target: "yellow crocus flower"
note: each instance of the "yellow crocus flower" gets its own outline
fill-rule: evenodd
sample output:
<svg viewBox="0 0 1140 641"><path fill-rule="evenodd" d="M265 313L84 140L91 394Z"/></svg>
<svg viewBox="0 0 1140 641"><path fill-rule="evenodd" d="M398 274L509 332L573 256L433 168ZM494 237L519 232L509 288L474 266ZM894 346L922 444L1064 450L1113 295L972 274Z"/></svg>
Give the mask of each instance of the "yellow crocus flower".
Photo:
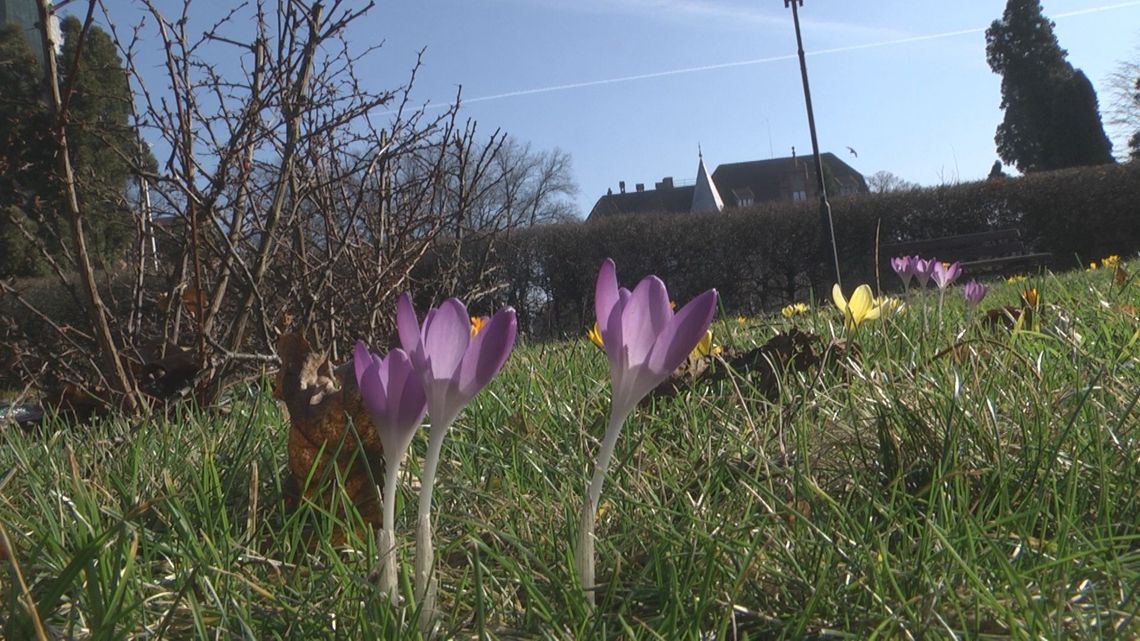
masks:
<svg viewBox="0 0 1140 641"><path fill-rule="evenodd" d="M881 313L881 308L875 305L875 298L870 287L866 283L857 287L849 300L845 298L839 285L835 284L832 291L833 301L844 315L844 324L849 330L858 327L863 321L878 319Z"/></svg>
<svg viewBox="0 0 1140 641"><path fill-rule="evenodd" d="M890 316L904 312L907 305L897 298L886 296L874 298L872 302L873 306L879 308L882 316Z"/></svg>
<svg viewBox="0 0 1140 641"><path fill-rule="evenodd" d="M1012 284L1026 280L1027 276L1023 274L1018 274L1010 276L1006 279L1007 283Z"/></svg>
<svg viewBox="0 0 1140 641"><path fill-rule="evenodd" d="M806 314L809 310L808 306L804 303L795 303L787 306L782 309L781 312L785 317L790 318L796 315Z"/></svg>
<svg viewBox="0 0 1140 641"><path fill-rule="evenodd" d="M1022 296L1023 301L1027 306L1036 308L1039 304L1039 299L1038 290L1035 288L1028 288L1023 291Z"/></svg>
<svg viewBox="0 0 1140 641"><path fill-rule="evenodd" d="M1111 256L1104 257L1101 261L1101 265L1104 267L1110 267L1114 266L1119 262L1120 258L1118 255L1109 255Z"/></svg>

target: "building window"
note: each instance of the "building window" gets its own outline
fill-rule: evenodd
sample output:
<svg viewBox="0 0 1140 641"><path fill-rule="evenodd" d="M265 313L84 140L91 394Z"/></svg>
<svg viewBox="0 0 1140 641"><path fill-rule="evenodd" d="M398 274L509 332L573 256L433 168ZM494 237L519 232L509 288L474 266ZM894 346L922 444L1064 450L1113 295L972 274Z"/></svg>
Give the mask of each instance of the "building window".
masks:
<svg viewBox="0 0 1140 641"><path fill-rule="evenodd" d="M793 191L793 201L798 202L807 201L807 195L806 191Z"/></svg>
<svg viewBox="0 0 1140 641"><path fill-rule="evenodd" d="M732 190L733 196L737 207L747 207L754 204L754 195L750 187Z"/></svg>

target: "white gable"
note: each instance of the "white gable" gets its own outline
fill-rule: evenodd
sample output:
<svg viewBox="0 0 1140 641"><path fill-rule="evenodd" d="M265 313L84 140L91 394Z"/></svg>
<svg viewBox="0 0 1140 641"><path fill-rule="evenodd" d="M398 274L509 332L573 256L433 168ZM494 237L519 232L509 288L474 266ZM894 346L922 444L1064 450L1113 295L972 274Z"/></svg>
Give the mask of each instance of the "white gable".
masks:
<svg viewBox="0 0 1140 641"><path fill-rule="evenodd" d="M690 212L722 211L724 206L722 199L703 162L703 156L700 156L697 175Z"/></svg>

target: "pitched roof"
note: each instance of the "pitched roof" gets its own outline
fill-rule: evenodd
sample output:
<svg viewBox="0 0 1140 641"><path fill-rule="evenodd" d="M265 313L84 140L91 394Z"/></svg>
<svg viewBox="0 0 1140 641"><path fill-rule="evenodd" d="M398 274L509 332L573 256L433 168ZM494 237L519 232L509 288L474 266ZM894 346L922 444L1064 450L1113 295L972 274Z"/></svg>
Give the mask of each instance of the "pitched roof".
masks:
<svg viewBox="0 0 1140 641"><path fill-rule="evenodd" d="M790 176L800 172L807 178L809 191L814 191L815 171L812 155L777 158L764 160L720 164L711 176L722 193L734 194L731 205L738 206L738 194L746 194L749 189L755 202L780 200L788 192L783 186ZM826 152L821 154L822 161L836 179L845 182L853 181L860 191L866 191L865 179L859 173L832 153Z"/></svg>
<svg viewBox="0 0 1140 641"><path fill-rule="evenodd" d="M718 190L709 175L703 162L703 156L700 156L696 182L690 208L690 212L721 211L724 205Z"/></svg>
<svg viewBox="0 0 1140 641"><path fill-rule="evenodd" d="M605 195L598 199L586 220L618 214L658 212L680 213L689 211L693 201L694 186L683 186L670 188L647 190Z"/></svg>
<svg viewBox="0 0 1140 641"><path fill-rule="evenodd" d="M586 220L618 214L660 212L677 213L722 210L725 206L736 207L759 202L784 200L800 190L812 197L815 191L815 168L811 155L722 164L709 175L702 156L699 161L696 184L691 186L674 186L671 178L664 179L655 189L605 195L598 199ZM831 152L821 154L823 163L844 193L867 192L866 182L862 175Z"/></svg>

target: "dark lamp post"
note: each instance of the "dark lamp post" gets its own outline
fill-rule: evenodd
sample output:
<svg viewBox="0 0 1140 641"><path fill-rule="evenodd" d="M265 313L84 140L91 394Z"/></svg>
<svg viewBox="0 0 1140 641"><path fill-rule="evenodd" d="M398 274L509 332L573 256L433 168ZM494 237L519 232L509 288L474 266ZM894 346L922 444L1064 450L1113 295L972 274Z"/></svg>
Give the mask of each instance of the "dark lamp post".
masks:
<svg viewBox="0 0 1140 641"><path fill-rule="evenodd" d="M817 186L820 202L820 223L822 234L820 253L821 262L827 264L827 255L831 253L833 281L841 285L840 270L830 205L828 201L822 161L819 150L806 63L798 15L798 6L802 6L804 0L784 0L785 8L791 5L797 41L799 59L811 140L817 176Z"/></svg>

